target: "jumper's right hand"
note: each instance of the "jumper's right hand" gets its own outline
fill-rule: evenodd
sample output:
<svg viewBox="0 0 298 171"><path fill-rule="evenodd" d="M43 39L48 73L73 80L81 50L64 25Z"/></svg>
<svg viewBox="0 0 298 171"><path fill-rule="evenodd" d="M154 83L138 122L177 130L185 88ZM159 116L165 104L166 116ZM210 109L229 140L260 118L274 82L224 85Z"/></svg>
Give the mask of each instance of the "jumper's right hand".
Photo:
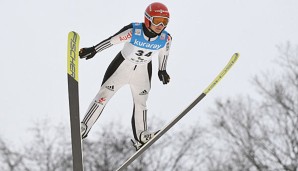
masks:
<svg viewBox="0 0 298 171"><path fill-rule="evenodd" d="M79 55L81 59L86 58L86 60L93 58L97 52L96 51L94 45L93 47L85 48L80 49L79 54Z"/></svg>

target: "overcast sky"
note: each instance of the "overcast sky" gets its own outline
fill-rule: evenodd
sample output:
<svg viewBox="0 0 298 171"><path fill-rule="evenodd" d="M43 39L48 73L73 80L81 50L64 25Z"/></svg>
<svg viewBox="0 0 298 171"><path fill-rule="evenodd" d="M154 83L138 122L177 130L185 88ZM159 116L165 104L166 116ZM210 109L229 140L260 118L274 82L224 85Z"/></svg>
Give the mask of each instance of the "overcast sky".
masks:
<svg viewBox="0 0 298 171"><path fill-rule="evenodd" d="M173 39L167 70L171 77L171 83L165 86L157 78L157 58L153 59L153 70L152 87L148 102L149 114L149 120L158 117L168 122L181 111L206 88L235 52L239 52L241 56L237 63L225 77L200 104L193 109L179 124L193 123L198 120L203 122L208 109L214 107L214 99L219 98L231 97L243 94L250 94L254 97L254 88L251 83L252 77L260 72L271 68L275 66L273 62L279 54L275 46L289 41L294 44L298 45L298 0L292 0L189 0L177 1L169 0L161 0L168 6L171 16L167 31L172 35ZM111 1L91 0L87 1L69 0L53 0L49 1L31 0L0 0L0 7L1 25L0 30L1 64L0 71L1 75L0 92L0 137L13 143L25 142L31 138L31 133L26 132L37 122L46 118L56 124L62 124L69 127L66 63L67 33L73 30L78 32L81 37L81 47L92 46L112 35L131 22L142 22L144 17L144 11L148 4L155 1L126 0ZM83 117L89 104L99 89L105 70L114 57L124 45L120 44L112 47L98 54L91 61L80 60L80 83L81 117ZM118 92L108 104L89 136L100 129L105 123L115 120L129 127L132 110L132 99L129 88L125 86Z"/></svg>

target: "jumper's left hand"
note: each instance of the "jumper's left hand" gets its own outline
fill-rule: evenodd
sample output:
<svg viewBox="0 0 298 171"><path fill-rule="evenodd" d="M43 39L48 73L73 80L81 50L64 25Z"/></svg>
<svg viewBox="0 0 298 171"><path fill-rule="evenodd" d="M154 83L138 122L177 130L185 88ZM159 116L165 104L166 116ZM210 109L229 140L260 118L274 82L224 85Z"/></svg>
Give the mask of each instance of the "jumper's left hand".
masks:
<svg viewBox="0 0 298 171"><path fill-rule="evenodd" d="M165 84L169 83L170 79L170 77L167 73L166 70L160 70L159 69L158 74L160 81L164 82L162 83Z"/></svg>

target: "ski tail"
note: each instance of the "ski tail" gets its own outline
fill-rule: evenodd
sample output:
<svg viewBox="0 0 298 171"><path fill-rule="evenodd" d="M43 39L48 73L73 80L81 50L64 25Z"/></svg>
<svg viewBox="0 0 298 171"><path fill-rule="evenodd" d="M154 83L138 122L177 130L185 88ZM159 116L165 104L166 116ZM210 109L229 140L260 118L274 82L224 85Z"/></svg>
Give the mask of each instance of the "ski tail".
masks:
<svg viewBox="0 0 298 171"><path fill-rule="evenodd" d="M71 135L72 148L73 162L73 171L83 171L83 163L82 148L82 144L80 127L80 123L79 100L79 95L78 82L79 78L78 74L78 67L79 67L78 63L79 43L80 39L79 35L75 32L71 31L68 35L67 59L67 68L68 84L69 106L70 117Z"/></svg>
<svg viewBox="0 0 298 171"><path fill-rule="evenodd" d="M188 107L186 108L167 125L162 129L151 139L145 144L135 153L120 166L116 171L122 171L126 168L137 158L145 151L155 142L171 128L195 106L212 90L225 75L236 62L239 57L239 53L235 53L231 58L228 63L224 68L217 76L201 94L191 103L190 103Z"/></svg>

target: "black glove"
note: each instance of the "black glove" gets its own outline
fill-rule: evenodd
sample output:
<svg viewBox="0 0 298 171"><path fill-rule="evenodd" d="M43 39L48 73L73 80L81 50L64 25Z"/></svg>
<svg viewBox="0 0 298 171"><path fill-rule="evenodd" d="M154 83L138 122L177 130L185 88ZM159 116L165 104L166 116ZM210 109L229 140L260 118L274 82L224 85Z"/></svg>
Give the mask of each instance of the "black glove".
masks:
<svg viewBox="0 0 298 171"><path fill-rule="evenodd" d="M85 48L80 49L79 54L80 58L83 59L81 58L86 58L86 60L93 58L96 53L97 53L94 46L93 47Z"/></svg>
<svg viewBox="0 0 298 171"><path fill-rule="evenodd" d="M159 69L158 74L160 81L164 82L162 83L165 84L169 83L170 79L170 77L167 73L166 70L160 70Z"/></svg>

